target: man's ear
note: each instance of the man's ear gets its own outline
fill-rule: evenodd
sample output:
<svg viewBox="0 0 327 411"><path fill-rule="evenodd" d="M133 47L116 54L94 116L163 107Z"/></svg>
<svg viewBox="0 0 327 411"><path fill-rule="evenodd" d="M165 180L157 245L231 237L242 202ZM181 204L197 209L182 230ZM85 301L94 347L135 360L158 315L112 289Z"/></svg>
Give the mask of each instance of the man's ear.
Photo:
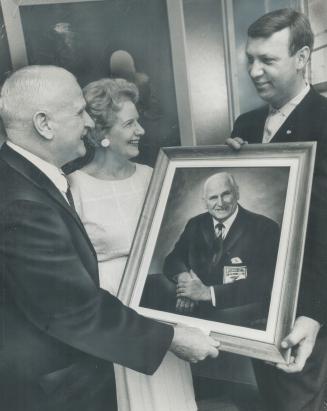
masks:
<svg viewBox="0 0 327 411"><path fill-rule="evenodd" d="M54 134L51 126L49 122L49 118L46 112L42 111L41 111L34 113L33 119L33 123L35 128L39 134L40 135L47 140L52 140L54 136Z"/></svg>
<svg viewBox="0 0 327 411"><path fill-rule="evenodd" d="M297 70L302 71L304 70L308 62L310 55L310 49L308 46L304 46L296 52L296 60Z"/></svg>

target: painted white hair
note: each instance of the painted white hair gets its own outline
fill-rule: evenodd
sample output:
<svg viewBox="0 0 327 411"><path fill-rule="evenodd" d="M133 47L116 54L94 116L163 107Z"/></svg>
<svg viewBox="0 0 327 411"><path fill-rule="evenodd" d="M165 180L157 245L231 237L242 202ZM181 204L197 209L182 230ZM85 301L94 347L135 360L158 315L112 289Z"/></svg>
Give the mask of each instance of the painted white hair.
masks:
<svg viewBox="0 0 327 411"><path fill-rule="evenodd" d="M216 181L221 180L221 178L223 175L230 184L234 191L238 194L239 192L239 188L233 175L227 172L220 172L215 174L214 174L208 178L207 179L204 184L203 187L203 198L206 199L206 194L208 185L213 182L218 182Z"/></svg>

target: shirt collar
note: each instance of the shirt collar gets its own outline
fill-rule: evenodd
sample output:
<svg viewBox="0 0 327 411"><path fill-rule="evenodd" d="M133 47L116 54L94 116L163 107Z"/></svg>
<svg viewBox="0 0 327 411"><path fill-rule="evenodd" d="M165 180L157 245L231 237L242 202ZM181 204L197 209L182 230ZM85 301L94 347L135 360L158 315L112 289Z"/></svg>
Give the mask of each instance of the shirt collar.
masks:
<svg viewBox="0 0 327 411"><path fill-rule="evenodd" d="M270 107L270 113L274 114L275 113L279 113L283 115L284 117L288 117L288 116L294 109L304 98L309 92L310 90L310 85L306 83L306 86L292 99L280 108L276 109L271 106Z"/></svg>
<svg viewBox="0 0 327 411"><path fill-rule="evenodd" d="M60 191L63 193L66 193L68 187L66 178L61 170L54 165L40 158L34 154L23 148L7 140L7 145L12 149L21 155L35 166L49 178L58 189Z"/></svg>
<svg viewBox="0 0 327 411"><path fill-rule="evenodd" d="M223 220L224 229L223 234L225 237L231 227L237 216L239 209L239 207L238 204L235 210L231 216L229 217L224 221ZM214 218L213 217L213 221L214 227L219 221Z"/></svg>

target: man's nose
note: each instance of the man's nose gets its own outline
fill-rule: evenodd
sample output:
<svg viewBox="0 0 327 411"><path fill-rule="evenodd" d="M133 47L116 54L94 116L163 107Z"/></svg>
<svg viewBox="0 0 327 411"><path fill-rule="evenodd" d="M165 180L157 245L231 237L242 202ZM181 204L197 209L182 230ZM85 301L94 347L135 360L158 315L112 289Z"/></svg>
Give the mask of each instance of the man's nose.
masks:
<svg viewBox="0 0 327 411"><path fill-rule="evenodd" d="M95 126L95 124L93 120L87 112L85 110L84 115L85 127L87 127L93 129Z"/></svg>
<svg viewBox="0 0 327 411"><path fill-rule="evenodd" d="M216 205L220 207L224 206L223 205L223 201L221 197L219 196L218 196L216 201Z"/></svg>
<svg viewBox="0 0 327 411"><path fill-rule="evenodd" d="M255 60L251 63L248 64L248 72L251 78L254 79L259 77L263 75L263 68L261 63Z"/></svg>

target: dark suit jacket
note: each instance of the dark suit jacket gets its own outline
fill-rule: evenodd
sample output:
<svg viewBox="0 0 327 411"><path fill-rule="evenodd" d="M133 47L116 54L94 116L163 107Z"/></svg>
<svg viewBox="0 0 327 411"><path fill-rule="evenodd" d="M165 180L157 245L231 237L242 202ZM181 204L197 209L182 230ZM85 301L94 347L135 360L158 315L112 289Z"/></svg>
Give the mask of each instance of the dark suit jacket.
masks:
<svg viewBox="0 0 327 411"><path fill-rule="evenodd" d="M95 252L80 220L50 180L28 161L4 144L0 152L0 253L1 269L0 298L1 338L0 361L0 398L1 408L9 411L81 410L112 409L104 397L110 390L109 380L112 376L112 361L144 373L153 373L159 365L169 346L173 335L173 328L142 317L122 305L117 299L99 287L97 261Z"/></svg>
<svg viewBox="0 0 327 411"><path fill-rule="evenodd" d="M214 257L218 246L215 234L211 215L207 213L196 216L189 221L171 253L166 257L164 265L164 273L170 278L177 274L191 269L195 272L205 285L214 287L216 299L216 310L257 303L264 303L265 312L260 314L264 319L267 315L279 242L279 228L277 223L267 217L253 213L239 206L238 214L223 242L223 248L218 261L214 262ZM223 284L224 267L238 267L240 266L246 267L247 273L247 278L227 284ZM201 317L211 316L209 311L213 311L211 302L200 304Z"/></svg>
<svg viewBox="0 0 327 411"><path fill-rule="evenodd" d="M298 311L298 315L305 315L324 323L327 319L326 302L327 298L327 180L327 100L312 88L311 90L289 116L273 138L271 142L317 141L317 151L310 209L305 253L302 274ZM268 106L240 115L236 121L232 133L232 137L238 136L251 143L261 143L265 121L268 113Z"/></svg>

